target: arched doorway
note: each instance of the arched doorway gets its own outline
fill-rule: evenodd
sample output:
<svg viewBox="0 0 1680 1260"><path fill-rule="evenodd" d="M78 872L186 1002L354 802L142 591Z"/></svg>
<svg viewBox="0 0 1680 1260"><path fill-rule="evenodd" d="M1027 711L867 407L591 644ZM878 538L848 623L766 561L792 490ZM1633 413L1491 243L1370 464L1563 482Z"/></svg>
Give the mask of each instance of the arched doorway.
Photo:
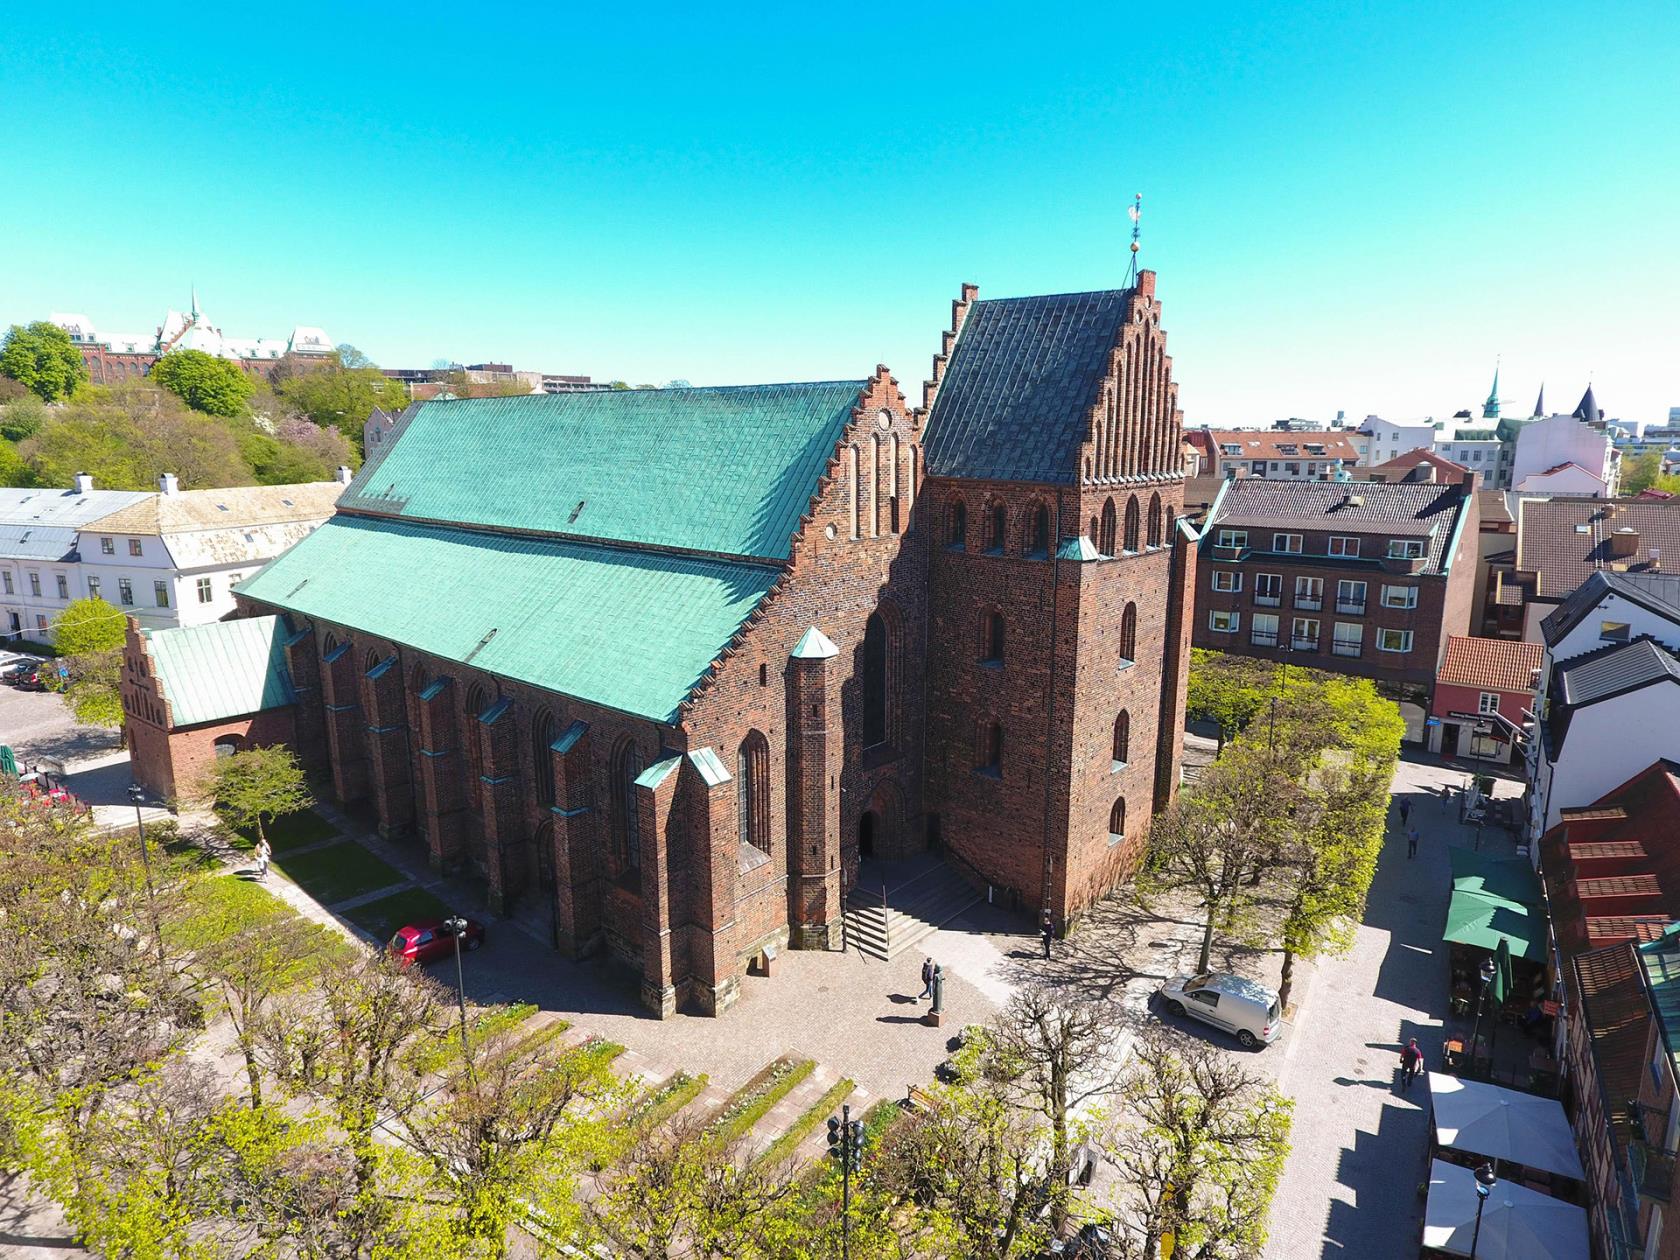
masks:
<svg viewBox="0 0 1680 1260"><path fill-rule="evenodd" d="M865 811L860 817L858 827L858 851L861 858L868 859L875 855L875 840L878 822L878 817L874 809Z"/></svg>

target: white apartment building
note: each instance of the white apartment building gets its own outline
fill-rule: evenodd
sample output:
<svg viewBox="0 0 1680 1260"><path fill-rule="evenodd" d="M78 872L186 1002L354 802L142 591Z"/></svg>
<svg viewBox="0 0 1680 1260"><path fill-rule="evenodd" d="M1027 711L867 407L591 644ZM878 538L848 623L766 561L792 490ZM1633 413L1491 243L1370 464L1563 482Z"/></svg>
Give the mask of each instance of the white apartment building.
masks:
<svg viewBox="0 0 1680 1260"><path fill-rule="evenodd" d="M1517 432L1510 476L1510 487L1520 492L1582 493L1600 497L1613 497L1617 487L1618 454L1606 429L1577 416L1553 415L1524 424ZM1580 471L1569 475L1566 487L1558 478L1572 467Z"/></svg>
<svg viewBox="0 0 1680 1260"><path fill-rule="evenodd" d="M1534 706L1535 730L1528 749L1530 851L1538 861L1537 839L1560 820L1560 810L1587 806L1659 758L1680 761L1680 619L1680 576L1599 570L1540 623L1546 649Z"/></svg>
<svg viewBox="0 0 1680 1260"><path fill-rule="evenodd" d="M71 489L30 489L0 488L0 650L22 641L50 642L56 617L71 600L87 595L80 573L78 538L81 525L123 509L149 497L143 492L93 490L92 479L82 474Z"/></svg>
<svg viewBox="0 0 1680 1260"><path fill-rule="evenodd" d="M296 543L329 518L348 478L348 470L340 470L345 481L181 491L171 473L160 478L160 491L82 526L79 550L87 593L128 611L147 629L195 625L219 620L234 610L233 586Z"/></svg>
<svg viewBox="0 0 1680 1260"><path fill-rule="evenodd" d="M340 470L340 481L181 491L173 474L161 476L159 492L97 491L84 474L72 490L0 490L0 629L9 639L51 643L57 617L71 600L96 596L132 614L148 629L192 625L219 620L234 610L233 586L327 520L348 479L348 470Z"/></svg>

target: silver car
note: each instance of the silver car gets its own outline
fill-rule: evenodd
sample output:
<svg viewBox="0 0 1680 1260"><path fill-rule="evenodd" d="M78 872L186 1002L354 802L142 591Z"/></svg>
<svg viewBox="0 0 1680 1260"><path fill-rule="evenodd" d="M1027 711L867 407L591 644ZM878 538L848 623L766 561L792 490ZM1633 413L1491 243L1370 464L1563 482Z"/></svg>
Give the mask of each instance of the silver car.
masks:
<svg viewBox="0 0 1680 1260"><path fill-rule="evenodd" d="M1272 1043L1282 1032L1281 1007L1277 993L1252 980L1227 973L1207 973L1200 975L1179 975L1165 982L1156 994L1167 1010L1175 1016L1189 1015L1229 1032L1246 1048Z"/></svg>

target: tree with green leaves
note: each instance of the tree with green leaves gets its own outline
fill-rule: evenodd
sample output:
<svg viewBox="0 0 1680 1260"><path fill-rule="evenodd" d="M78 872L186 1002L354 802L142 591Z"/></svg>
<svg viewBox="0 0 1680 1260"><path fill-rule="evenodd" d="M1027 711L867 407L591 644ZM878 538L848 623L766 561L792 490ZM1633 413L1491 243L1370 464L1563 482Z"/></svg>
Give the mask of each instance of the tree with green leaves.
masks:
<svg viewBox="0 0 1680 1260"><path fill-rule="evenodd" d="M36 321L24 326L12 325L0 345L0 374L18 382L46 402L55 402L69 397L88 375L79 350L64 329L47 321Z"/></svg>
<svg viewBox="0 0 1680 1260"><path fill-rule="evenodd" d="M359 354L348 361L359 366L347 366L339 351L323 363L282 363L275 376L274 391L284 403L319 426L337 428L354 442L360 439L361 427L376 406L394 413L408 404L407 392L402 382L386 377Z"/></svg>
<svg viewBox="0 0 1680 1260"><path fill-rule="evenodd" d="M81 723L112 728L121 727L123 719L120 689L121 656L126 636L126 618L122 612L98 597L75 600L68 604L55 623L55 646L68 672L68 679L60 679L65 700Z"/></svg>
<svg viewBox="0 0 1680 1260"><path fill-rule="evenodd" d="M171 351L153 365L150 375L153 380L179 397L194 411L221 417L233 417L245 414L248 402L257 389L253 380L236 362L193 349Z"/></svg>
<svg viewBox="0 0 1680 1260"><path fill-rule="evenodd" d="M1277 667L1263 660L1204 649L1193 649L1187 688L1186 715L1191 720L1212 722L1218 727L1221 753L1225 743L1246 728L1266 706L1271 695L1278 694L1281 678Z"/></svg>
<svg viewBox="0 0 1680 1260"><path fill-rule="evenodd" d="M440 1089L422 1106L396 1110L395 1123L405 1142L422 1156L431 1170L435 1197L449 1205L444 1241L463 1254L491 1257L505 1256L508 1231L534 1207L557 1236L575 1235L582 1215L575 1193L581 1172L608 1159L615 1148L611 1116L628 1095L609 1067L616 1048L601 1042L567 1045L562 1039L564 1025L552 1024L532 1031L517 1025L469 1042ZM419 1093L426 1082L414 1080L412 1089Z"/></svg>
<svg viewBox="0 0 1680 1260"><path fill-rule="evenodd" d="M1121 1106L1103 1145L1119 1172L1113 1218L1118 1260L1158 1260L1169 1253L1176 1260L1251 1260L1263 1252L1270 1205L1289 1149L1292 1103L1229 1056L1203 1042L1176 1038L1158 1028L1144 1030L1138 1039L1120 1090Z"/></svg>
<svg viewBox="0 0 1680 1260"><path fill-rule="evenodd" d="M255 828L259 843L266 841L265 822L309 808L313 801L305 776L294 754L283 746L249 748L216 760L204 786L204 794L235 828Z"/></svg>
<svg viewBox="0 0 1680 1260"><path fill-rule="evenodd" d="M50 413L45 403L35 394L25 391L22 396L0 404L0 437L12 442L21 442L35 435L48 420Z"/></svg>
<svg viewBox="0 0 1680 1260"><path fill-rule="evenodd" d="M1209 971L1216 930L1244 932L1260 892L1259 879L1276 858L1289 832L1296 758L1276 755L1265 744L1243 741L1229 747L1151 826L1149 849L1137 882L1141 891L1189 894L1205 920L1197 967L1198 974Z"/></svg>
<svg viewBox="0 0 1680 1260"><path fill-rule="evenodd" d="M87 388L73 402L54 410L46 425L19 446L37 484L67 487L78 472L89 473L101 489L156 490L160 473L177 473L182 488L190 489L250 484L252 472L240 456L235 434L225 421L191 412L174 394L148 382L129 382L116 386Z"/></svg>

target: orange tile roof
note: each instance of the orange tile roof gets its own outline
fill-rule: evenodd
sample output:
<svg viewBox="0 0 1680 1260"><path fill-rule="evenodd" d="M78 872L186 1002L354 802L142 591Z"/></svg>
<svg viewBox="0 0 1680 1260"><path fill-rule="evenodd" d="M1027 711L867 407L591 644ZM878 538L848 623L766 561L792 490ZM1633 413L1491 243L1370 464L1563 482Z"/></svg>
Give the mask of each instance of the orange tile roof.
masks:
<svg viewBox="0 0 1680 1260"><path fill-rule="evenodd" d="M1533 690L1535 670L1541 667L1543 659L1543 645L1534 642L1494 639L1470 636L1449 636L1442 664L1438 674L1438 682L1504 692L1529 692Z"/></svg>

